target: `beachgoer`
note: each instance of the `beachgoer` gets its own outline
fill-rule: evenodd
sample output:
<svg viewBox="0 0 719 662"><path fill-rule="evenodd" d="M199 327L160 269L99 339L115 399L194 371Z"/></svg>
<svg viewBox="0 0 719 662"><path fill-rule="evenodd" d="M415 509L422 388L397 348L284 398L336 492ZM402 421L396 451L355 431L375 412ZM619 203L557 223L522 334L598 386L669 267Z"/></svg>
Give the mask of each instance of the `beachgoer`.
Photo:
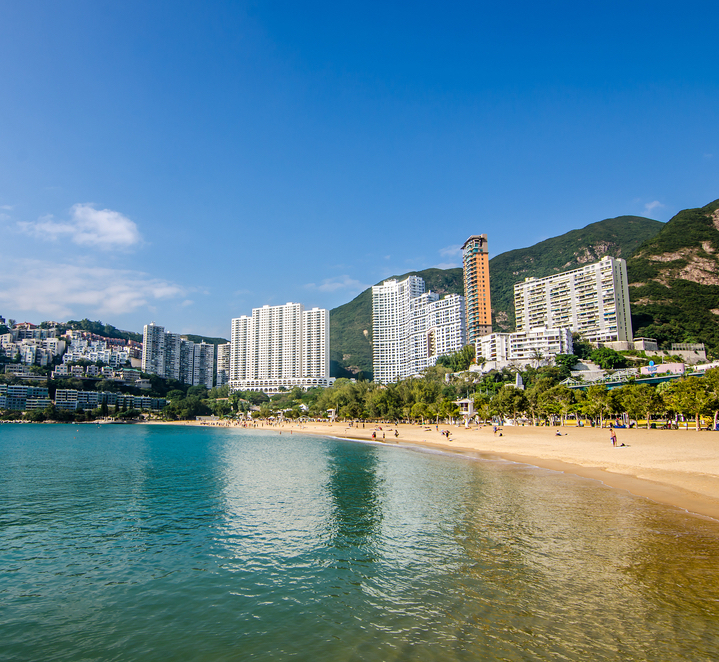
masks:
<svg viewBox="0 0 719 662"><path fill-rule="evenodd" d="M561 436L561 433L559 429L557 429L555 435L556 436Z"/></svg>
<svg viewBox="0 0 719 662"><path fill-rule="evenodd" d="M616 447L617 445L617 437L615 432L613 428L611 430L610 437L613 446Z"/></svg>
<svg viewBox="0 0 719 662"><path fill-rule="evenodd" d="M399 436L398 430L395 430L394 434L396 438Z"/></svg>

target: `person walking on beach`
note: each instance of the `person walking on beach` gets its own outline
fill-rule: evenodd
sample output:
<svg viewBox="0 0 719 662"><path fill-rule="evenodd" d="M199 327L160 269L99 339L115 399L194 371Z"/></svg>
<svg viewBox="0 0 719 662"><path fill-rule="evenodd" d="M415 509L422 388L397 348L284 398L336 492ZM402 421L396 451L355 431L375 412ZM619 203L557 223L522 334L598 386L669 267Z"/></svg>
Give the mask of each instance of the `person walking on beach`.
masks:
<svg viewBox="0 0 719 662"><path fill-rule="evenodd" d="M613 447L617 447L617 437L614 429L612 427L611 429L610 438L612 442Z"/></svg>

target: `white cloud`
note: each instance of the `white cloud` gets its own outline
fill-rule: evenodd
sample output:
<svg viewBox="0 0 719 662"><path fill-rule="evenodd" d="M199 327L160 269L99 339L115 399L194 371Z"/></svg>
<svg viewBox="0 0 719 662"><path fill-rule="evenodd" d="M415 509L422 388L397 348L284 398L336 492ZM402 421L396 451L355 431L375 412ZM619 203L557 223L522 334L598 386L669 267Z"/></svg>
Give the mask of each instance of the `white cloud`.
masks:
<svg viewBox="0 0 719 662"><path fill-rule="evenodd" d="M4 213L0 213L0 221L3 221L10 220L11 217L8 215Z"/></svg>
<svg viewBox="0 0 719 662"><path fill-rule="evenodd" d="M98 210L91 204L76 204L71 209L71 219L67 222L56 222L52 215L42 217L35 223L22 222L17 224L21 230L31 235L45 239L54 240L62 236L69 236L73 242L79 245L93 246L105 250L121 248L129 248L141 242L141 236L136 224L130 219L119 212L107 209Z"/></svg>
<svg viewBox="0 0 719 662"><path fill-rule="evenodd" d="M453 262L444 262L446 263L441 263L434 265L434 268L442 269L446 269L457 268L463 265Z"/></svg>
<svg viewBox="0 0 719 662"><path fill-rule="evenodd" d="M453 245L443 248L438 251L442 257L453 257L461 255L462 250L461 245Z"/></svg>
<svg viewBox="0 0 719 662"><path fill-rule="evenodd" d="M651 202L644 205L645 211L646 214L650 214L656 209L662 209L665 205L656 200Z"/></svg>
<svg viewBox="0 0 719 662"><path fill-rule="evenodd" d="M323 280L320 284L310 283L304 286L310 289L315 289L324 292L334 292L339 290L360 291L367 289L369 285L364 284L357 280L351 278L347 275L343 275L338 277Z"/></svg>
<svg viewBox="0 0 719 662"><path fill-rule="evenodd" d="M159 300L181 297L186 293L179 285L136 271L43 262L38 260L5 260L0 277L0 303L5 310L34 311L53 318L60 318L78 314L124 314L150 305Z"/></svg>
<svg viewBox="0 0 719 662"><path fill-rule="evenodd" d="M13 209L13 206L9 205L2 205L0 208L1 209L5 210L10 211Z"/></svg>

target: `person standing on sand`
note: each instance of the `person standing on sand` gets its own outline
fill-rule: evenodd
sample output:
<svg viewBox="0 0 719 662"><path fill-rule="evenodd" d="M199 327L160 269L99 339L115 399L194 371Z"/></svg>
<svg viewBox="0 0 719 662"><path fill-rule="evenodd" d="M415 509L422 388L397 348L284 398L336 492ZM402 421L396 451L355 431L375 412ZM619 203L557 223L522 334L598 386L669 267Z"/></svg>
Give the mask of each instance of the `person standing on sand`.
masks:
<svg viewBox="0 0 719 662"><path fill-rule="evenodd" d="M610 438L612 442L612 444L615 448L617 445L617 439L615 431L612 427L611 429Z"/></svg>

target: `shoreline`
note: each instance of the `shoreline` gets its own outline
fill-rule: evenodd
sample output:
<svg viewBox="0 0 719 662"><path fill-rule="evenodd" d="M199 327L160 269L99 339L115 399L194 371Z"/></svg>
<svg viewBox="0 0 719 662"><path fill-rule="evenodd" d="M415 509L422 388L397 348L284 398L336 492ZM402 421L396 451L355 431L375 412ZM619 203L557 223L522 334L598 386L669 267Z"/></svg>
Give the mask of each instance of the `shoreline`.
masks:
<svg viewBox="0 0 719 662"><path fill-rule="evenodd" d="M616 489L697 515L719 521L719 435L689 430L617 430L620 443L626 443L625 447L611 447L608 428L501 427L502 436L495 436L491 426L467 429L451 426L449 440L431 426L401 425L368 425L363 429L335 423L310 423L299 425L288 422L279 426L263 426L248 429L280 432L285 431L357 441L381 443L407 448L418 447L430 448L469 459L502 460L536 467L598 481L610 488ZM385 432L387 439L371 439L371 432L377 427L378 436ZM395 428L401 433L398 438L393 437ZM562 437L556 435L557 428Z"/></svg>

